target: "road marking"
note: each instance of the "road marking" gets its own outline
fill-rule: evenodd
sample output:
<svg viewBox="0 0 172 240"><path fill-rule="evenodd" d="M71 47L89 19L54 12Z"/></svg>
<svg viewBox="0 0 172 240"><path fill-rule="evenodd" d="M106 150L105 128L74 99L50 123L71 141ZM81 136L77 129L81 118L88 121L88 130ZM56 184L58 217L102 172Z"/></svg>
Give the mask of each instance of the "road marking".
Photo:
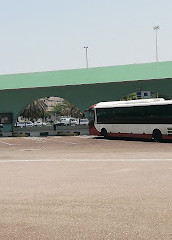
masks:
<svg viewBox="0 0 172 240"><path fill-rule="evenodd" d="M17 151L35 151L36 150L37 151L42 150L44 149L21 149Z"/></svg>
<svg viewBox="0 0 172 240"><path fill-rule="evenodd" d="M51 140L49 138L49 141L57 142L58 143L63 143L68 144L72 144L76 145L74 144L78 145L81 143L77 143L68 141L63 141L55 140L51 139Z"/></svg>
<svg viewBox="0 0 172 240"><path fill-rule="evenodd" d="M21 145L19 144L13 144L1 141L0 142L0 143L5 144L10 146L15 145Z"/></svg>
<svg viewBox="0 0 172 240"><path fill-rule="evenodd" d="M40 143L45 142L47 142L47 139L40 138L36 137L31 137L29 138L27 137L24 139L36 141Z"/></svg>
<svg viewBox="0 0 172 240"><path fill-rule="evenodd" d="M12 160L0 160L0 163L5 163L22 162L91 162L89 163L94 162L139 162L154 162L158 161L161 162L168 161L172 161L172 159L108 159L104 160L100 159L41 159L34 159L36 160L30 159L23 160L25 159L23 159L19 160L16 159Z"/></svg>
<svg viewBox="0 0 172 240"><path fill-rule="evenodd" d="M69 144L79 145L81 143L68 142L64 141L60 141L60 143L64 143Z"/></svg>
<svg viewBox="0 0 172 240"><path fill-rule="evenodd" d="M51 138L52 139L45 138L47 139L41 139L37 137L34 137L30 138L25 138L29 140L30 139L34 141L37 141L38 143L42 143L46 142L51 141L55 142L69 144L78 145L81 143L77 143L69 141L59 141L59 138L58 140Z"/></svg>

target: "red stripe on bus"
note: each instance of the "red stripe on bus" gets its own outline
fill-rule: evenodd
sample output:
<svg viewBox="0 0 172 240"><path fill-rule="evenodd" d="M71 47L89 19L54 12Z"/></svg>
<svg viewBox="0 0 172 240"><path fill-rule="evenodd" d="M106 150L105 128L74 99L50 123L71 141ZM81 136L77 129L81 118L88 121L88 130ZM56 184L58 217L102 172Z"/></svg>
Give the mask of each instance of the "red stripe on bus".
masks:
<svg viewBox="0 0 172 240"><path fill-rule="evenodd" d="M133 138L152 139L152 134L141 134L125 133L108 133L108 136L111 137L122 137L126 138L124 137ZM101 134L95 127L94 125L92 128L89 128L89 133L90 135L101 136ZM170 139L168 140L172 139L172 135L168 135L164 134L162 135L162 139L168 139L166 140Z"/></svg>
<svg viewBox="0 0 172 240"><path fill-rule="evenodd" d="M137 138L152 139L152 134L141 134L125 133L108 133L108 136L117 137L122 137ZM168 140L172 139L172 136L168 135L164 135L166 134L162 135L162 139L168 139L166 140L170 139Z"/></svg>
<svg viewBox="0 0 172 240"><path fill-rule="evenodd" d="M172 139L172 136L170 135L162 135L163 140L164 139L168 139L166 140L171 139Z"/></svg>
<svg viewBox="0 0 172 240"><path fill-rule="evenodd" d="M95 104L90 107L91 109L95 107L97 104Z"/></svg>
<svg viewBox="0 0 172 240"><path fill-rule="evenodd" d="M98 131L97 130L94 125L92 128L89 128L89 133L90 135L101 136L101 133Z"/></svg>
<svg viewBox="0 0 172 240"><path fill-rule="evenodd" d="M121 137L136 138L140 138L151 139L152 138L152 134L140 134L126 133L108 133L108 136L113 137Z"/></svg>

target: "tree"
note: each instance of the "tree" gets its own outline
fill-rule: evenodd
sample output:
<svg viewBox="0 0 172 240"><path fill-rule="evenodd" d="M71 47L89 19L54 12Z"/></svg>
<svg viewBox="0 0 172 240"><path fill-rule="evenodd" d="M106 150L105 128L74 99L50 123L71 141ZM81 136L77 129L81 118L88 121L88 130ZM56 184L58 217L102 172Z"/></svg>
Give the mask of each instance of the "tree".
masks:
<svg viewBox="0 0 172 240"><path fill-rule="evenodd" d="M79 108L75 105L66 100L63 100L62 103L59 103L54 106L52 110L53 115L54 114L57 113L64 116L71 116L77 118L81 118L83 114L82 113Z"/></svg>
<svg viewBox="0 0 172 240"><path fill-rule="evenodd" d="M133 93L131 93L125 96L121 99L119 100L123 101L134 100L139 99L137 97L137 93L135 92ZM163 98L167 100L170 100L169 96L164 95L154 92L155 93L151 92L151 98Z"/></svg>
<svg viewBox="0 0 172 240"><path fill-rule="evenodd" d="M38 99L40 100L37 100L28 105L24 110L21 115L24 117L25 117L33 121L33 119L42 118L44 118L46 114L46 110L47 106L44 102L45 101Z"/></svg>
<svg viewBox="0 0 172 240"><path fill-rule="evenodd" d="M125 96L121 99L120 100L122 101L135 100L137 99L137 93L135 92L130 94L129 94Z"/></svg>
<svg viewBox="0 0 172 240"><path fill-rule="evenodd" d="M169 96L157 93L153 93L152 99L153 98L164 98L166 100L170 100L171 98Z"/></svg>
<svg viewBox="0 0 172 240"><path fill-rule="evenodd" d="M53 107L51 112L53 115L57 114L61 115L62 108L61 103L58 103L54 106Z"/></svg>

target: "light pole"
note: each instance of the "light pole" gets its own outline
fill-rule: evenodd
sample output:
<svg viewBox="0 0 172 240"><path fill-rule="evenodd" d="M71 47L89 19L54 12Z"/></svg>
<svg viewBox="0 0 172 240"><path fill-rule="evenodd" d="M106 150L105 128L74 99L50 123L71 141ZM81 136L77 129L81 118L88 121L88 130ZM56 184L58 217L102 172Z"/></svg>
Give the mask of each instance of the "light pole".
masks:
<svg viewBox="0 0 172 240"><path fill-rule="evenodd" d="M153 30L154 29L156 33L156 62L158 62L158 34L157 33L160 28L159 26L154 26Z"/></svg>
<svg viewBox="0 0 172 240"><path fill-rule="evenodd" d="M87 49L88 51L88 46L84 47L86 50L86 65L88 69L88 56Z"/></svg>

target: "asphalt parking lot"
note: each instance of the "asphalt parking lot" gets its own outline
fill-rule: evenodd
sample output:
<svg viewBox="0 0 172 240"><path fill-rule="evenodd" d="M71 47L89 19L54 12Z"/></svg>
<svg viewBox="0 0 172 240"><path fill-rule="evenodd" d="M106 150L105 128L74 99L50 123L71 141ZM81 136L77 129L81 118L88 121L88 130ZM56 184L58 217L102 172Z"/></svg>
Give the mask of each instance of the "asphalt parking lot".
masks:
<svg viewBox="0 0 172 240"><path fill-rule="evenodd" d="M77 240L102 240L106 239L111 240L138 240L142 239L155 240L172 240L172 143L159 143L140 141L108 140L86 136L56 136L54 137L40 137L0 138L0 217L0 239L5 240L42 239Z"/></svg>

